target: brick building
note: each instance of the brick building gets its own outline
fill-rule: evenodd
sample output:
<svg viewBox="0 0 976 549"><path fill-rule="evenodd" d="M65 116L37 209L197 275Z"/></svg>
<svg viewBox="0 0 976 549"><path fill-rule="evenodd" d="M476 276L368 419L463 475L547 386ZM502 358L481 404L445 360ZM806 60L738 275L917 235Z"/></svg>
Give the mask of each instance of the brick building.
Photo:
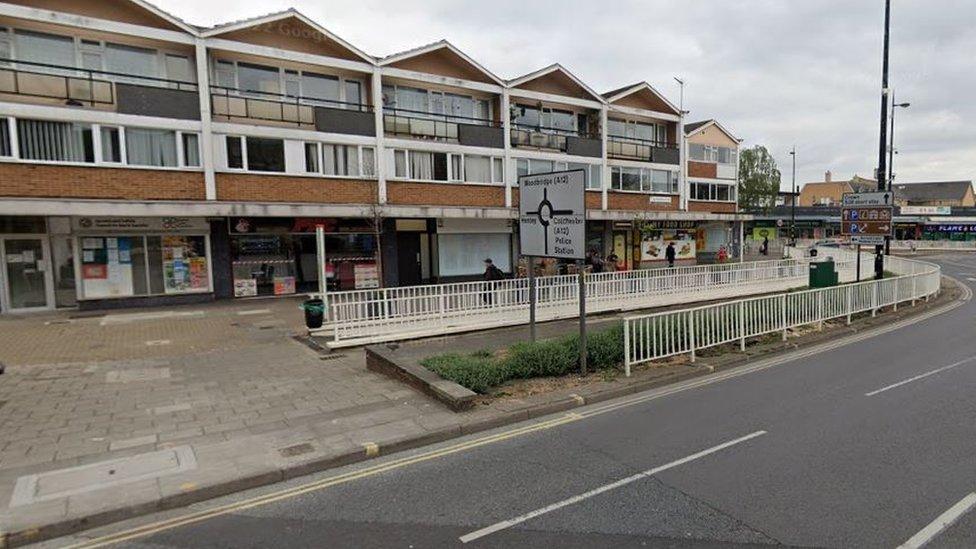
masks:
<svg viewBox="0 0 976 549"><path fill-rule="evenodd" d="M687 263L695 261L736 240L740 218L734 206L738 139L715 121L708 121L687 135L681 111L646 82L600 94L558 63L514 79L502 79L445 40L386 57L371 56L294 10L206 28L195 27L141 0L0 1L0 258L0 312L69 307L104 307L302 293L319 285L313 230L325 225L328 287L335 291L471 279L479 274L486 255L505 271L518 270L516 226L519 175L576 168L586 171L589 248L602 255L617 254L620 269L658 265L654 242L663 239L688 240Z"/></svg>

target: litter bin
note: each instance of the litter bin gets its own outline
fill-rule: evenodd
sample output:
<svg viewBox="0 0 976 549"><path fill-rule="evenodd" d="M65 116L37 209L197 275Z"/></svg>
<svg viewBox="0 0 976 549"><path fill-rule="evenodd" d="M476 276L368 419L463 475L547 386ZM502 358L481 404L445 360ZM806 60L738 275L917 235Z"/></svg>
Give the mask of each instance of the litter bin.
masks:
<svg viewBox="0 0 976 549"><path fill-rule="evenodd" d="M818 255L818 250L815 248L811 248L809 251L809 256L812 257L817 257Z"/></svg>
<svg viewBox="0 0 976 549"><path fill-rule="evenodd" d="M304 301L301 307L304 310L305 322L307 329L317 329L322 327L324 319L325 305L322 299L315 298Z"/></svg>
<svg viewBox="0 0 976 549"><path fill-rule="evenodd" d="M811 262L809 265L809 278L808 284L810 288L824 288L838 285L838 275L835 268L835 264L832 258L827 258L826 260L818 262Z"/></svg>

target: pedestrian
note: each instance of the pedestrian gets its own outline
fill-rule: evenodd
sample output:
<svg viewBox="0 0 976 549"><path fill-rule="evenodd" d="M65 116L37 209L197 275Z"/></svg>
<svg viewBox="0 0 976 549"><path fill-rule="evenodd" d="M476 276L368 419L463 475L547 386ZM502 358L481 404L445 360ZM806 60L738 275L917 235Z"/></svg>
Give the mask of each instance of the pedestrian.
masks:
<svg viewBox="0 0 976 549"><path fill-rule="evenodd" d="M728 259L728 253L725 246L720 246L717 258L719 263L725 263Z"/></svg>
<svg viewBox="0 0 976 549"><path fill-rule="evenodd" d="M760 251L761 255L768 256L769 252L769 241L768 236L764 236Z"/></svg>
<svg viewBox="0 0 976 549"><path fill-rule="evenodd" d="M493 263L492 258L487 258L484 260L485 270L483 274L483 279L486 283L483 298L484 303L490 306L493 302L493 298L494 282L505 278L504 273L497 267Z"/></svg>
<svg viewBox="0 0 976 549"><path fill-rule="evenodd" d="M676 256L676 252L674 247L674 243L675 242L671 241L666 248L665 254L668 265L669 268L673 268L675 263Z"/></svg>
<svg viewBox="0 0 976 549"><path fill-rule="evenodd" d="M618 270L618 266L619 258L615 253L611 252L606 258L606 267L609 272L614 272Z"/></svg>
<svg viewBox="0 0 976 549"><path fill-rule="evenodd" d="M590 264L592 273L598 273L603 272L604 267L604 263L600 256L599 251L593 250L589 255L589 259L588 263Z"/></svg>

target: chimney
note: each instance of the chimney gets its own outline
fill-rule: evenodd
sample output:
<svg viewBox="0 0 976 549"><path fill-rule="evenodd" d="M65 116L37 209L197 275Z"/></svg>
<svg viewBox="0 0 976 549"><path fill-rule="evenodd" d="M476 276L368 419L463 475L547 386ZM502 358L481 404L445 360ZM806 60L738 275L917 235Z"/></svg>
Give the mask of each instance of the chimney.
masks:
<svg viewBox="0 0 976 549"><path fill-rule="evenodd" d="M825 182L829 183L832 182L832 174L829 170L825 172Z"/></svg>

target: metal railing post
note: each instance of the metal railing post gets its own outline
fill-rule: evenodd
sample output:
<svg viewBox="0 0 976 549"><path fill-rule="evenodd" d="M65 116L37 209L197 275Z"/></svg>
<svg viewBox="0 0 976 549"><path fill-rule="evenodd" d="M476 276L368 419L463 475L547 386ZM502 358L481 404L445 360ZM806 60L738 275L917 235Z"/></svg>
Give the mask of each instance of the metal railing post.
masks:
<svg viewBox="0 0 976 549"><path fill-rule="evenodd" d="M879 283L875 280L872 284L872 317L876 317L878 308L878 289Z"/></svg>
<svg viewBox="0 0 976 549"><path fill-rule="evenodd" d="M631 373L631 353L630 330L630 321L626 319L623 321L624 327L624 333L625 371L625 377L630 377Z"/></svg>
<svg viewBox="0 0 976 549"><path fill-rule="evenodd" d="M914 307L916 305L917 287L917 275L912 275L912 279L911 305Z"/></svg>
<svg viewBox="0 0 976 549"><path fill-rule="evenodd" d="M694 311L690 311L688 315L687 327L689 336L690 352L691 362L694 363L696 359L695 346L696 339L695 336L695 330Z"/></svg>
<svg viewBox="0 0 976 549"><path fill-rule="evenodd" d="M745 314L745 306L744 301L739 301L738 308L738 330L740 342L740 351L744 353L746 345L745 322L744 316Z"/></svg>
<svg viewBox="0 0 976 549"><path fill-rule="evenodd" d="M819 290L818 292L817 307L818 331L822 331L824 324L824 298L826 290Z"/></svg>
<svg viewBox="0 0 976 549"><path fill-rule="evenodd" d="M853 299L853 286L848 284L846 294L846 324L850 325L852 321Z"/></svg>
<svg viewBox="0 0 976 549"><path fill-rule="evenodd" d="M783 294L780 299L781 305L781 317L782 337L782 341L787 341L787 326L786 303L787 298L786 294Z"/></svg>

